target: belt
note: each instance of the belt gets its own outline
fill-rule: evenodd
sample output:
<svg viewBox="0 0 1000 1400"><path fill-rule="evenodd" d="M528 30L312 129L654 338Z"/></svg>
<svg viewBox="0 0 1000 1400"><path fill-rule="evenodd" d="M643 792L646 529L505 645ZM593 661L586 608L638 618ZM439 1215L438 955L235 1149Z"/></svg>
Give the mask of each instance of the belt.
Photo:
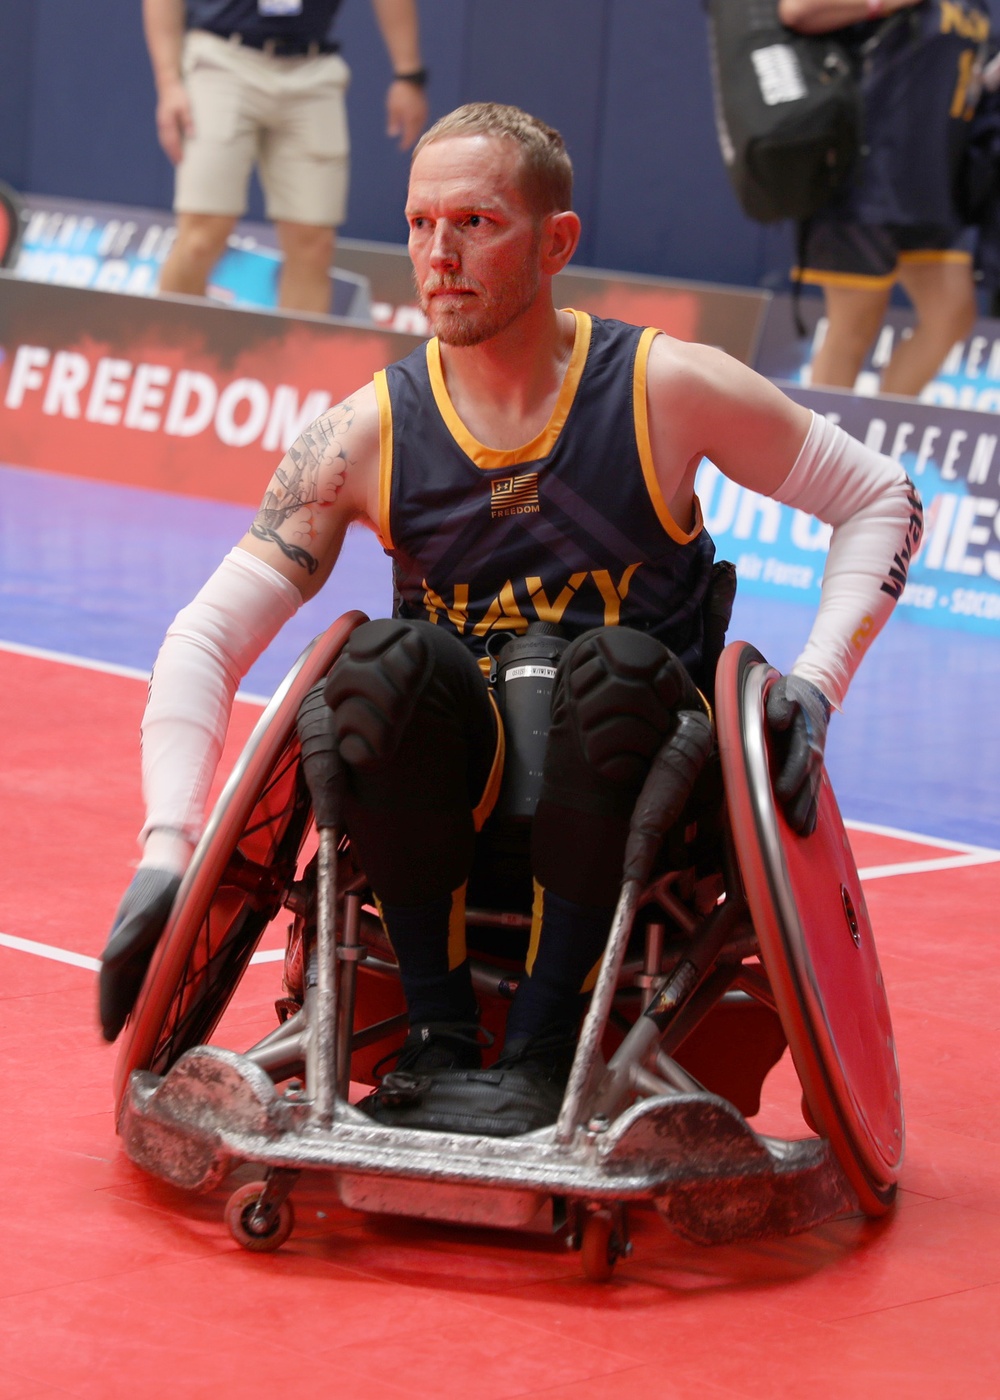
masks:
<svg viewBox="0 0 1000 1400"><path fill-rule="evenodd" d="M238 46L247 47L263 52L272 57L311 57L338 52L339 44L330 42L292 37L243 35L238 32L224 32L213 30L204 31Z"/></svg>

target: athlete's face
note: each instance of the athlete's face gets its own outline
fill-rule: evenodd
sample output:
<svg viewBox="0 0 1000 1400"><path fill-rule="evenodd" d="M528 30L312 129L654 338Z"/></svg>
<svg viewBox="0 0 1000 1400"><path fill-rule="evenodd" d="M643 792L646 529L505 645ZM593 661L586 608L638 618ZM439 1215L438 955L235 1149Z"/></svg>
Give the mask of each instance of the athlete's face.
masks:
<svg viewBox="0 0 1000 1400"><path fill-rule="evenodd" d="M479 344L505 330L532 305L540 290L541 268L539 253L544 219L530 206L521 188L521 153L512 139L476 135L443 138L424 147L413 161L406 211L409 225L409 248L420 303L434 333L447 345L468 346Z"/></svg>

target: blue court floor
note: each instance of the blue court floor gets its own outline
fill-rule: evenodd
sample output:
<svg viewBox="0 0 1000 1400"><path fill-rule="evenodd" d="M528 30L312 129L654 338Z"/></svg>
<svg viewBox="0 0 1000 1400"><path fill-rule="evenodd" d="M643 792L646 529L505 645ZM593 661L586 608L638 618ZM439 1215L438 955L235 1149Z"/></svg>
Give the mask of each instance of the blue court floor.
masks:
<svg viewBox="0 0 1000 1400"><path fill-rule="evenodd" d="M25 648L114 669L148 673L167 625L247 528L254 512L247 508L0 466L0 648ZM995 717L1000 687L1000 645L972 635L927 628L900 609L880 637L855 680L843 715L835 718L828 747L828 766L845 817L939 838L1000 848L1000 803L995 792L1000 765L1000 728ZM253 668L243 687L250 695L269 696L307 641L347 608L385 616L392 605L388 563L374 537L360 528L350 531L338 567L320 595L303 608ZM791 665L809 629L811 607L739 598L729 636L752 641L779 670ZM137 736L123 735L122 743L135 743L138 764Z"/></svg>

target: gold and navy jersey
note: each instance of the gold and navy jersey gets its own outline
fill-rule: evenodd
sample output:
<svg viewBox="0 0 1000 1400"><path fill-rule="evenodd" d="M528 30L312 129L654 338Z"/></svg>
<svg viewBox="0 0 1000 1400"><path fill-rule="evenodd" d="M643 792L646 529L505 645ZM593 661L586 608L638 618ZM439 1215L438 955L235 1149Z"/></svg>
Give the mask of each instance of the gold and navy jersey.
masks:
<svg viewBox="0 0 1000 1400"><path fill-rule="evenodd" d="M558 623L570 638L594 626L622 624L652 633L697 671L702 643L702 610L715 552L696 501L693 528L686 532L672 519L654 474L647 419L646 372L650 345L658 332L575 312L576 332L570 363L549 422L533 440L512 451L491 449L476 441L460 419L448 394L436 338L374 376L380 416L380 537L394 564L395 616L430 621L453 632L481 658L492 633L521 633L534 620Z"/></svg>
<svg viewBox="0 0 1000 1400"><path fill-rule="evenodd" d="M969 138L970 125L979 96L981 66L990 32L988 0L924 0L912 10L898 12L892 19L856 27L859 39L869 38L876 44L866 61L863 79L865 143L863 157L842 201L844 212L859 222L906 226L927 225L957 232L960 224L953 197L954 182Z"/></svg>

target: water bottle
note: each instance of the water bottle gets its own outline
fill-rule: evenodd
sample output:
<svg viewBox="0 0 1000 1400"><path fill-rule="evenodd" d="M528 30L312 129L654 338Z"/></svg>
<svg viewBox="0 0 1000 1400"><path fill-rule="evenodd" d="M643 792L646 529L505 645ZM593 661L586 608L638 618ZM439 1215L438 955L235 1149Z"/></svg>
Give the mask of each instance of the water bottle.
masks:
<svg viewBox="0 0 1000 1400"><path fill-rule="evenodd" d="M492 657L491 677L505 731L505 758L502 784L495 811L507 817L529 819L534 813L540 794L544 761L551 716L552 695L558 658L569 642L555 623L532 622L524 633L505 642Z"/></svg>

